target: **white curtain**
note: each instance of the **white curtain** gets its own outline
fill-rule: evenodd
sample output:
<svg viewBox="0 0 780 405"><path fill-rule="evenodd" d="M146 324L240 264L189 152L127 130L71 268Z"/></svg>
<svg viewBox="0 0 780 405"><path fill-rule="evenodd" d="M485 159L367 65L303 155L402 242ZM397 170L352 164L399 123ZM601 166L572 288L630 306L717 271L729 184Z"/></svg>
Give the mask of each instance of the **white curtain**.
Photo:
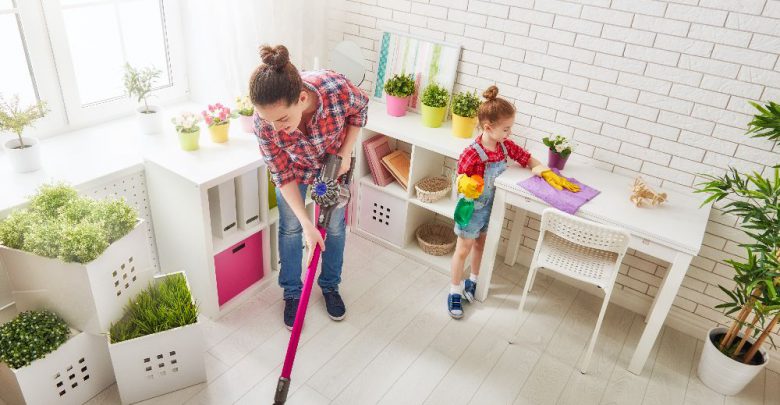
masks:
<svg viewBox="0 0 780 405"><path fill-rule="evenodd" d="M187 51L188 78L193 101L208 103L220 102L232 104L235 97L247 93L250 74L260 62L258 47L264 43L285 45L290 52L291 60L298 69L305 70L313 67L315 57L323 61L327 52L328 15L334 15L326 9L326 0L181 0L183 4L182 23Z"/></svg>

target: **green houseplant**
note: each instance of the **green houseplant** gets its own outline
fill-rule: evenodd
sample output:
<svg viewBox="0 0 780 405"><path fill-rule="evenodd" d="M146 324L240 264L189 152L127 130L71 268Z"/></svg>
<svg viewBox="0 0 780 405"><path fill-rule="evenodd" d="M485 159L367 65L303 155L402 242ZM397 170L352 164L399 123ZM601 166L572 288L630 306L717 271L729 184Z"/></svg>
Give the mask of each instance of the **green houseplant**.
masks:
<svg viewBox="0 0 780 405"><path fill-rule="evenodd" d="M15 134L16 138L5 141L3 147L13 170L19 173L35 171L41 168L40 145L36 138L29 136L22 136L25 129L32 126L37 120L45 116L48 112L45 101L41 101L29 106L20 106L20 100L18 95L13 96L10 100L5 100L0 94L0 131L7 131Z"/></svg>
<svg viewBox="0 0 780 405"><path fill-rule="evenodd" d="M708 334L699 367L699 376L706 385L723 394L732 395L742 390L768 362L767 354L761 348L767 341L775 348L771 334L780 319L780 298L777 293L780 288L780 211L780 170L776 164L772 174L765 178L756 172L744 174L731 167L723 176L703 175L706 179L697 192L710 194L705 203L722 201L728 199L722 209L726 213L734 214L750 241L741 245L748 252L743 260L725 260L734 269L733 288L719 286L728 299L716 307L724 311L732 320L730 328L712 328ZM776 103L771 102L764 106L751 102L758 112L750 123L747 133L755 137L762 137L777 143L780 137L780 109Z"/></svg>
<svg viewBox="0 0 780 405"><path fill-rule="evenodd" d="M412 74L396 74L387 81L384 86L384 90L386 94L387 109L387 113L392 116L400 117L405 115L410 96L415 93L416 87Z"/></svg>
<svg viewBox="0 0 780 405"><path fill-rule="evenodd" d="M51 311L30 311L22 312L10 321L0 326L0 362L7 364L10 368L17 369L24 367L54 351L67 341L70 335L70 330L65 321Z"/></svg>
<svg viewBox="0 0 780 405"><path fill-rule="evenodd" d="M465 138L470 138L473 134L474 129L477 124L477 114L481 101L477 95L476 91L472 92L462 92L456 93L453 97L452 107L453 123L453 134L458 137Z"/></svg>
<svg viewBox="0 0 780 405"><path fill-rule="evenodd" d="M159 79L162 72L160 70L153 67L135 68L128 63L125 63L124 85L129 97L136 99L139 104L136 110L138 122L142 132L146 134L152 134L161 132L162 128L161 107L149 104L149 99L155 80Z"/></svg>
<svg viewBox="0 0 780 405"><path fill-rule="evenodd" d="M548 167L563 170L567 160L573 151L574 147L567 138L560 135L557 135L553 137L544 137L542 141L544 145L548 147L549 150L548 155Z"/></svg>
<svg viewBox="0 0 780 405"><path fill-rule="evenodd" d="M125 307L124 314L119 321L110 325L108 337L108 349L110 353L120 395L123 403L133 403L206 381L204 357L205 346L198 321L198 307L192 298L186 277L182 271L158 276L147 288L139 292ZM148 357L142 359L137 353L145 353Z"/></svg>
<svg viewBox="0 0 780 405"><path fill-rule="evenodd" d="M200 127L198 123L202 120L200 116L191 112L185 112L175 117L171 120L175 127L178 135L181 148L186 151L193 151L199 149Z"/></svg>
<svg viewBox="0 0 780 405"><path fill-rule="evenodd" d="M421 100L422 108L422 116L423 124L429 127L437 127L441 126L445 116L447 104L449 97L449 92L443 87L434 82L433 82L424 88Z"/></svg>
<svg viewBox="0 0 780 405"><path fill-rule="evenodd" d="M248 95L241 97L236 97L236 109L239 117L239 121L241 125L243 132L248 133L254 133L254 121L253 123L254 108Z"/></svg>

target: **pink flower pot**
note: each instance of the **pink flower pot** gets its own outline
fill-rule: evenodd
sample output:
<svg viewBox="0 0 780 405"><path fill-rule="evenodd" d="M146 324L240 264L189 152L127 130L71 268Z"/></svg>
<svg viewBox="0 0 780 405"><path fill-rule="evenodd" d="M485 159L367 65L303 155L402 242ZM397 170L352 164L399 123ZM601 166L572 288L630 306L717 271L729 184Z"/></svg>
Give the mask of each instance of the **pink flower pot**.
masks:
<svg viewBox="0 0 780 405"><path fill-rule="evenodd" d="M548 154L548 168L556 168L559 170L563 170L567 160L569 156L563 157L559 154L549 149Z"/></svg>
<svg viewBox="0 0 780 405"><path fill-rule="evenodd" d="M251 116L239 115L239 119L241 127L243 132L248 133L254 133L254 129L253 116Z"/></svg>
<svg viewBox="0 0 780 405"><path fill-rule="evenodd" d="M401 98L389 95L386 95L387 113L392 116L398 117L405 116L409 98L409 96Z"/></svg>

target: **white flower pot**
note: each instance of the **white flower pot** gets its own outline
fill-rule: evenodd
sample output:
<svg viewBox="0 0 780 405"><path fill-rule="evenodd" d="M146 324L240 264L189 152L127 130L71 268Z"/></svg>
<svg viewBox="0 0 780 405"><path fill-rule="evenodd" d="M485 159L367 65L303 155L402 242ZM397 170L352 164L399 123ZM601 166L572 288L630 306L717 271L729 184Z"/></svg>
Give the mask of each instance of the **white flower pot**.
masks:
<svg viewBox="0 0 780 405"><path fill-rule="evenodd" d="M698 376L703 383L713 390L723 395L735 395L744 389L760 372L768 362L767 352L763 348L758 351L763 358L763 363L758 365L743 364L728 357L721 352L712 341L712 337L726 333L728 329L721 327L709 329L706 336L698 368ZM750 343L754 343L754 339L749 339Z"/></svg>
<svg viewBox="0 0 780 405"><path fill-rule="evenodd" d="M22 137L24 142L25 148L19 148L20 144L17 136L4 142L3 146L7 157L13 170L18 173L22 173L35 171L41 169L40 143L36 138L27 136Z"/></svg>
<svg viewBox="0 0 780 405"><path fill-rule="evenodd" d="M150 112L143 112L146 108L143 106L139 106L136 111L137 120L142 133L147 134L154 134L161 133L163 130L162 110L160 106L150 105L149 108Z"/></svg>
<svg viewBox="0 0 780 405"><path fill-rule="evenodd" d="M102 391L114 382L114 375L104 337L81 332L72 337L55 351L19 369L12 369L0 362L0 397L7 405L40 404L55 405L82 404Z"/></svg>
<svg viewBox="0 0 780 405"><path fill-rule="evenodd" d="M108 347L122 404L126 404L138 402L204 382L206 378L204 354L206 349L202 331L199 323L185 326L113 344L108 336ZM154 279L158 280L169 275L162 275Z"/></svg>
<svg viewBox="0 0 780 405"><path fill-rule="evenodd" d="M71 327L96 334L107 332L111 324L120 318L125 304L152 280L154 270L144 222L140 219L135 228L122 238L114 242L97 258L89 263L67 263L57 259L40 256L0 245L0 253L10 278L13 297L19 311L42 309L54 309Z"/></svg>

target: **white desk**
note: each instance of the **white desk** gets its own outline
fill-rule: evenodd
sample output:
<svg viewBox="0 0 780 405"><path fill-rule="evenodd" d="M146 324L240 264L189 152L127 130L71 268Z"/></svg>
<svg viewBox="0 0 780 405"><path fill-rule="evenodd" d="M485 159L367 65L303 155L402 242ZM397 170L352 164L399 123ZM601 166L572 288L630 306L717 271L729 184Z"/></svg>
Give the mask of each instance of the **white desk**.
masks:
<svg viewBox="0 0 780 405"><path fill-rule="evenodd" d="M569 162L564 172L567 177L572 177L600 191L599 195L579 209L576 215L597 222L621 227L628 230L632 236L630 248L671 263L646 319L647 324L628 368L632 373L640 374L686 273L691 260L699 252L710 212L710 206L700 207L704 197L667 190L668 200L664 205L654 208L636 208L629 200L633 179L590 166ZM521 239L526 212L540 214L548 205L516 184L532 175L530 171L513 165L497 179L495 200L490 221L493 231L488 232L481 268L480 281L477 292L477 298L482 301L487 295L505 214L504 203L518 208L508 244L505 260L510 265L514 264Z"/></svg>

